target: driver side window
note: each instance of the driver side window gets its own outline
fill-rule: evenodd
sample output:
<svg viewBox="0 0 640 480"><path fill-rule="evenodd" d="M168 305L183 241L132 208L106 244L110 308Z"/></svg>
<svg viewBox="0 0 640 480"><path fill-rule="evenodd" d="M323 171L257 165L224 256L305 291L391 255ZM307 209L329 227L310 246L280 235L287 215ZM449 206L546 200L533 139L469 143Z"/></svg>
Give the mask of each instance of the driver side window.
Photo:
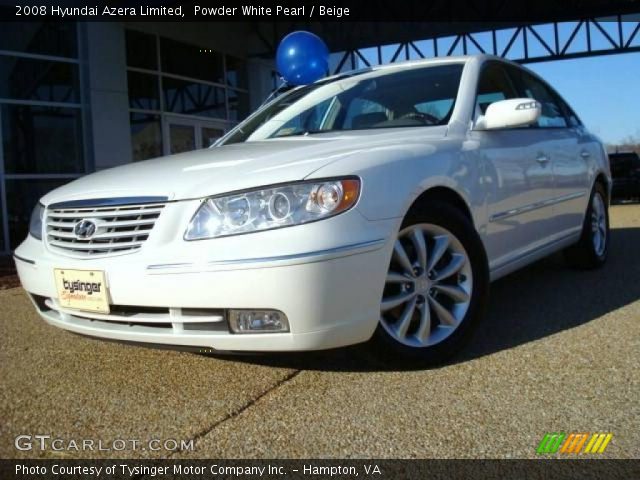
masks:
<svg viewBox="0 0 640 480"><path fill-rule="evenodd" d="M549 88L536 78L523 70L512 68L512 74L518 84L521 92L521 96L537 100L541 104L542 112L537 124L538 128L549 128L568 127L567 122L562 108L556 97Z"/></svg>

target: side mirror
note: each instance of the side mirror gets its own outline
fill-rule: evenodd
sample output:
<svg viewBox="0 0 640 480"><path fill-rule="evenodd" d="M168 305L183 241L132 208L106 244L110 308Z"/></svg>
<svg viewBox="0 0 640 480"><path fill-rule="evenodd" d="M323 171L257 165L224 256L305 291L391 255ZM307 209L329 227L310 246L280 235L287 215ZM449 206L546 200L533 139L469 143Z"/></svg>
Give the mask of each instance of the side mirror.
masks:
<svg viewBox="0 0 640 480"><path fill-rule="evenodd" d="M490 104L487 109L485 114L477 119L475 130L489 130L527 126L536 123L541 114L541 104L535 100L527 98L517 98L499 101Z"/></svg>

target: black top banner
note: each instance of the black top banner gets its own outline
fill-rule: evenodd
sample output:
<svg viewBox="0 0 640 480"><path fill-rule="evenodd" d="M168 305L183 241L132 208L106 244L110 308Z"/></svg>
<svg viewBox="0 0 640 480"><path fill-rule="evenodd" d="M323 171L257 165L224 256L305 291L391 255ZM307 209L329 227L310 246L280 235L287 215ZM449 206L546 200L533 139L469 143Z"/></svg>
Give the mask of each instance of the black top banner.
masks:
<svg viewBox="0 0 640 480"><path fill-rule="evenodd" d="M119 0L105 1L76 1L62 0L50 2L0 0L0 21L24 21L22 22L49 20L72 21L126 21L145 22L220 21L309 23L334 21L378 22L420 21L428 22L542 22L622 15L637 13L640 17L640 0L455 0L348 0L344 1L270 0L243 1L231 0L203 0L195 2L158 0L128 1Z"/></svg>

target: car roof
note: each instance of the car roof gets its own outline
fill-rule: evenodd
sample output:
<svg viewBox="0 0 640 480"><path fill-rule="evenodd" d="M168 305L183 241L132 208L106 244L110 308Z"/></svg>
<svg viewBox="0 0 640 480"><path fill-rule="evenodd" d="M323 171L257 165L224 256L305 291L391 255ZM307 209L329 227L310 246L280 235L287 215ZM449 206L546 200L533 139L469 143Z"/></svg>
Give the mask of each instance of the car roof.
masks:
<svg viewBox="0 0 640 480"><path fill-rule="evenodd" d="M483 63L490 60L500 62L522 68L519 64L498 56L486 54L478 54L474 55L465 55L457 56L437 57L412 60L370 66L352 70L346 71L318 80L318 83L325 82L329 82L337 78L354 75L359 75L383 71L388 72L399 71L412 68L421 67L461 63L466 63L472 61Z"/></svg>

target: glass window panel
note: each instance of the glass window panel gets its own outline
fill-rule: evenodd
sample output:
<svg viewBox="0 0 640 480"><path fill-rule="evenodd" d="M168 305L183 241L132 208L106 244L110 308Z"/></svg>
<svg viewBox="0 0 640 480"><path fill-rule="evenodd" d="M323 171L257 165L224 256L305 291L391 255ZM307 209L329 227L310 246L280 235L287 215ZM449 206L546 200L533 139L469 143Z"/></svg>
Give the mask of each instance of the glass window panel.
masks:
<svg viewBox="0 0 640 480"><path fill-rule="evenodd" d="M208 148L214 144L218 139L224 135L224 130L216 128L203 127L201 132L202 138L202 148Z"/></svg>
<svg viewBox="0 0 640 480"><path fill-rule="evenodd" d="M249 115L249 95L244 92L240 92L232 90L228 90L229 102L229 119L235 121L240 121Z"/></svg>
<svg viewBox="0 0 640 480"><path fill-rule="evenodd" d="M0 50L5 50L64 57L77 57L77 28L75 22L37 22L29 20L30 21L14 22L0 22Z"/></svg>
<svg viewBox="0 0 640 480"><path fill-rule="evenodd" d="M226 114L224 89L222 88L190 81L176 79L168 77L163 77L162 83L164 98L164 111L192 115L219 118L225 118Z"/></svg>
<svg viewBox="0 0 640 480"><path fill-rule="evenodd" d="M248 79L247 66L244 60L234 57L226 56L226 76L227 84L233 87L247 89L248 87Z"/></svg>
<svg viewBox="0 0 640 480"><path fill-rule="evenodd" d="M347 107L344 123L344 128L349 129L355 129L359 128L358 121L366 120L368 118L375 122L388 119L388 112L386 108L378 103L367 99L357 98L350 102L348 109ZM353 122L355 118L357 122Z"/></svg>
<svg viewBox="0 0 640 480"><path fill-rule="evenodd" d="M6 181L8 219L10 248L14 249L27 237L30 218L33 209L40 198L50 191L72 180L69 179L58 180L44 179L37 179L21 180L11 179Z"/></svg>
<svg viewBox="0 0 640 480"><path fill-rule="evenodd" d="M6 247L4 241L4 224L3 209L1 208L4 200L3 191L4 184L0 181L0 252L5 251Z"/></svg>
<svg viewBox="0 0 640 480"><path fill-rule="evenodd" d="M502 100L516 98L518 94L503 68L501 64L497 63L490 63L482 70L477 88L476 107L478 112L483 115L485 114L487 109L490 104Z"/></svg>
<svg viewBox="0 0 640 480"><path fill-rule="evenodd" d="M157 60L156 39L153 35L131 30L126 30L126 45L127 65L129 66L153 70L157 70Z"/></svg>
<svg viewBox="0 0 640 480"><path fill-rule="evenodd" d="M511 75L517 83L520 90L520 96L534 99L541 103L542 112L537 124L540 128L559 127L566 127L567 125L563 110L550 90L545 84L525 71L511 67Z"/></svg>
<svg viewBox="0 0 640 480"><path fill-rule="evenodd" d="M38 100L43 101L79 103L79 84L78 65L64 62L49 61L0 55L0 98Z"/></svg>
<svg viewBox="0 0 640 480"><path fill-rule="evenodd" d="M207 51L205 54L203 48L163 38L161 38L161 60L163 72L218 83L224 83L223 60L223 56L219 53Z"/></svg>
<svg viewBox="0 0 640 480"><path fill-rule="evenodd" d="M158 83L160 78L156 75L148 74L130 71L128 73L128 86L129 102L130 108L150 110L160 110L159 88Z"/></svg>
<svg viewBox="0 0 640 480"><path fill-rule="evenodd" d="M24 174L47 173L84 173L84 164L81 110L76 108L20 105L4 105L1 110L2 118L2 138L5 168L6 173Z"/></svg>
<svg viewBox="0 0 640 480"><path fill-rule="evenodd" d="M170 145L170 150L171 154L175 154L195 150L195 127L188 125L171 124L169 127Z"/></svg>
<svg viewBox="0 0 640 480"><path fill-rule="evenodd" d="M131 113L130 118L130 123L133 160L138 161L158 157L162 155L162 134L160 116L158 115L135 113Z"/></svg>

